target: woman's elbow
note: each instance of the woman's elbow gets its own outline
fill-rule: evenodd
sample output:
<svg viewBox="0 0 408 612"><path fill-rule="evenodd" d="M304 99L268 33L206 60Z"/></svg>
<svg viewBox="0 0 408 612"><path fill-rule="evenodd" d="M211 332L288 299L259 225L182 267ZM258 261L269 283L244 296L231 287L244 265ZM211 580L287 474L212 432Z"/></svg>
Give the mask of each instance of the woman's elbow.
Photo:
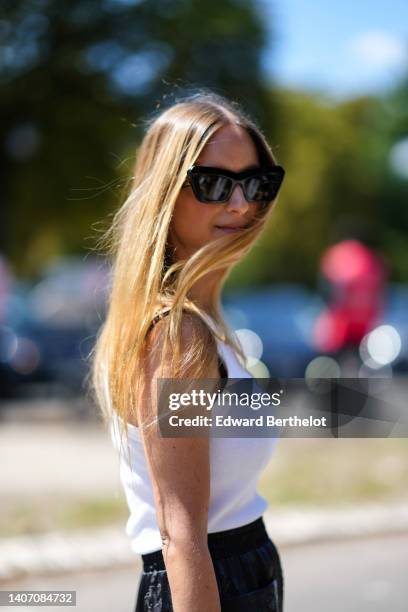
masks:
<svg viewBox="0 0 408 612"><path fill-rule="evenodd" d="M203 527L199 527L198 523L192 525L188 523L183 525L178 525L170 529L162 527L160 528L160 532L163 550L168 554L172 553L176 554L180 553L184 555L197 552L208 549L208 541L207 526Z"/></svg>

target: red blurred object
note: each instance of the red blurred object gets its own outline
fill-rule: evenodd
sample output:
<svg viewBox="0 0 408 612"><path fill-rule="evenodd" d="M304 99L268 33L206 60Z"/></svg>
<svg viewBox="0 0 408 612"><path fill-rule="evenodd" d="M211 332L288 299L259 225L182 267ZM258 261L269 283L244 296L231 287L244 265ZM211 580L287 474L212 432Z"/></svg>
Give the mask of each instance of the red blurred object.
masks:
<svg viewBox="0 0 408 612"><path fill-rule="evenodd" d="M379 256L367 246L358 240L345 240L329 248L323 255L321 261L321 271L330 288L330 297L328 306L321 314L317 320L313 335L316 348L321 351L330 352L335 352L349 346L358 346L365 335L381 322L384 306L384 297L386 277L385 267Z"/></svg>

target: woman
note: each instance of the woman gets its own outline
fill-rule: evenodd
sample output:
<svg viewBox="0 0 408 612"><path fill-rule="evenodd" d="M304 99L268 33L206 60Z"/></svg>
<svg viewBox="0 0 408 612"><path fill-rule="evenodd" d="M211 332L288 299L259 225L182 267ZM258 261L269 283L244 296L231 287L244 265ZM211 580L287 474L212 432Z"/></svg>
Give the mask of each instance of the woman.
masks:
<svg viewBox="0 0 408 612"><path fill-rule="evenodd" d="M275 440L270 438L161 437L157 425L157 380L161 378L212 379L249 377L242 349L222 318L219 293L231 269L252 247L270 215L284 175L259 129L236 105L207 91L185 98L159 114L150 123L139 150L130 195L116 215L108 234L113 262L112 284L107 317L96 342L92 372L97 398L121 456L121 477L131 514L126 527L134 551L142 555L143 565L135 611L216 612L223 610L283 610L283 581L278 551L266 533L262 515L268 503L255 490L259 474L269 460Z"/></svg>

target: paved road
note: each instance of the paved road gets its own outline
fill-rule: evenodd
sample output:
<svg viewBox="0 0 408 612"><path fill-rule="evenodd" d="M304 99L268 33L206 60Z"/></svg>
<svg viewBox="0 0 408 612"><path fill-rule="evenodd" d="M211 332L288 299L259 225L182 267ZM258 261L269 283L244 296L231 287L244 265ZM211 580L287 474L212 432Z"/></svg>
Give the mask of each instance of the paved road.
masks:
<svg viewBox="0 0 408 612"><path fill-rule="evenodd" d="M86 422L45 423L40 421L31 423L15 422L0 423L0 465L6 465L8 470L2 470L0 476L0 487L3 495L17 497L41 496L46 494L82 497L83 498L110 495L121 492L118 459L107 430L100 424ZM30 477L26 477L28 465Z"/></svg>
<svg viewBox="0 0 408 612"><path fill-rule="evenodd" d="M336 542L330 542L282 548L281 553L286 585L285 612L363 612L407 612L408 586L406 578L408 563L408 534L396 536L377 537ZM77 608L77 612L133 612L141 566L137 561L134 567L94 573L46 578L32 578L1 585L0 589L69 589L77 591ZM61 607L46 607L48 612L61 612ZM20 606L18 610L29 610Z"/></svg>
<svg viewBox="0 0 408 612"><path fill-rule="evenodd" d="M408 534L401 536L394 536L326 543L286 549L283 555L287 587L285 612L345 612L403 612L407 610L408 592L407 576L408 560Z"/></svg>

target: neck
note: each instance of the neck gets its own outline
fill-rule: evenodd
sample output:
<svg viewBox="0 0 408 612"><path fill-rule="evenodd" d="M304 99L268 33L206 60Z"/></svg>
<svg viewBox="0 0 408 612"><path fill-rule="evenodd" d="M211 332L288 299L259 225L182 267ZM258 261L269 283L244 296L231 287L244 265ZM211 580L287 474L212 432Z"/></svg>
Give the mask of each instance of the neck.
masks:
<svg viewBox="0 0 408 612"><path fill-rule="evenodd" d="M199 307L211 316L212 315L214 298L213 297L216 284L224 274L226 270L217 270L207 274L195 283L188 293L188 297ZM176 247L169 247L174 250L170 256L169 254L169 262L181 259L187 259L193 253L189 253L179 245ZM173 244L172 240L169 244Z"/></svg>
<svg viewBox="0 0 408 612"><path fill-rule="evenodd" d="M194 284L189 293L189 297L203 310L208 314L212 316L213 306L213 297L216 283L220 280L220 272L218 269L217 271L207 274Z"/></svg>

